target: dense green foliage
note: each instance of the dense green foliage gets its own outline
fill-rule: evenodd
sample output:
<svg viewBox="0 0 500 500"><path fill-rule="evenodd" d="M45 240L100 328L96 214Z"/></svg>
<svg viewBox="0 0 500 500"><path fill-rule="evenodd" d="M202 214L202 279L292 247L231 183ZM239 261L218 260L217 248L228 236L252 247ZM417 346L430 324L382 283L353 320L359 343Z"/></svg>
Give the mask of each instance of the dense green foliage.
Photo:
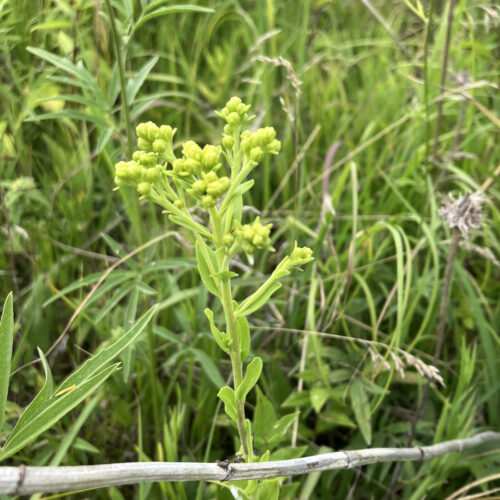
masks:
<svg viewBox="0 0 500 500"><path fill-rule="evenodd" d="M413 443L427 444L500 427L500 235L499 188L493 177L500 159L498 141L498 8L476 0L448 2L420 1L208 2L186 6L160 0L0 0L0 232L0 303L12 289L15 324L11 379L0 446L24 408L45 385L44 367L58 385L104 343L124 333L157 302L157 314L132 347L120 352L121 370L110 369L100 390L4 463L38 465L107 463L139 460L214 461L234 454L238 435L217 398L218 389L229 382L230 362L214 341L204 309L211 307L218 323L223 313L198 278L193 241L185 230L171 224L158 206L140 201L132 188L113 192L116 162L130 158L135 146L135 125L149 120L177 128L173 148L190 138L202 145L220 141L220 120L213 114L234 94L251 104L258 126L273 125L282 144L280 156L268 156L252 174L257 183L243 201L259 210L265 223L272 222L271 242L276 252L256 251L253 269L243 257L237 268L235 298L242 301L293 247L295 240L314 249L315 259L296 280L284 279L282 288L260 312L251 316L252 354L264 360L258 391L249 394L246 411L257 422L275 422L287 429L284 440L270 440L267 425L254 426L256 454L274 451L273 457L310 455L334 449L406 445L411 423L432 365L438 367L446 385L433 384ZM403 466L394 490L396 499L442 498L500 468L499 451L486 449ZM458 248L447 310L443 353L434 361L440 300L451 232L438 213L446 193L474 192L488 180L484 225ZM384 498L395 464L378 464L358 470L310 474L283 485L284 498L369 498ZM231 498L228 490L207 483L145 485L85 493L85 498ZM300 409L295 450L289 450L295 431L291 414ZM446 52L448 56L445 86L440 88ZM40 347L48 359L32 365ZM305 335L304 329L338 336ZM352 342L353 338L374 341L371 345ZM249 221L256 215L244 209Z"/></svg>

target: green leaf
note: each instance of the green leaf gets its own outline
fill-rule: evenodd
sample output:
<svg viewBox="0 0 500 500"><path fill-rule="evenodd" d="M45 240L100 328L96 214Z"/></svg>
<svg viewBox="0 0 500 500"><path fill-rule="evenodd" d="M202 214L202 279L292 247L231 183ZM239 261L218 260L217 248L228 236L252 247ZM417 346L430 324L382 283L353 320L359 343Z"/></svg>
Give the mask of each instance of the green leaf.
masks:
<svg viewBox="0 0 500 500"><path fill-rule="evenodd" d="M126 93L127 101L130 105L134 99L149 74L157 62L159 58L158 56L153 56L151 60L144 64L134 77L130 79L127 83Z"/></svg>
<svg viewBox="0 0 500 500"><path fill-rule="evenodd" d="M237 329L241 359L243 361L245 360L249 352L251 343L250 330L248 322L245 316L240 316L242 317L237 318Z"/></svg>
<svg viewBox="0 0 500 500"><path fill-rule="evenodd" d="M255 444L259 449L269 449L269 439L273 428L277 421L274 409L271 403L263 394L261 390L257 387L257 401L253 419L253 425Z"/></svg>
<svg viewBox="0 0 500 500"><path fill-rule="evenodd" d="M237 415L236 400L234 390L228 386L225 386L220 389L218 393L218 397L224 402L225 407L225 411L229 418L235 422L237 421Z"/></svg>
<svg viewBox="0 0 500 500"><path fill-rule="evenodd" d="M281 287L281 283L275 281L266 286L260 288L249 297L243 301L235 312L236 316L246 316L261 308L264 304L268 302L271 296Z"/></svg>
<svg viewBox="0 0 500 500"><path fill-rule="evenodd" d="M281 405L283 408L290 407L302 407L310 405L310 394L308 390L304 390L302 391L290 394L286 399Z"/></svg>
<svg viewBox="0 0 500 500"><path fill-rule="evenodd" d="M299 412L288 414L280 418L273 428L269 438L269 448L273 449L282 441L287 438L287 433L288 429L293 423Z"/></svg>
<svg viewBox="0 0 500 500"><path fill-rule="evenodd" d="M218 272L218 265L217 258L214 252L205 244L201 238L197 238L195 246L196 257L198 262L198 267L201 278L206 287L213 295L218 296L220 295L216 283L212 277L214 275Z"/></svg>
<svg viewBox="0 0 500 500"><path fill-rule="evenodd" d="M369 401L362 380L358 376L354 381L350 388L350 394L352 407L354 411L355 417L364 439L367 445L371 445L372 437L371 421L370 414L371 414Z"/></svg>
<svg viewBox="0 0 500 500"><path fill-rule="evenodd" d="M38 436L53 425L94 391L114 372L119 368L119 363L116 363L98 372L93 376L71 390L59 396L55 395L30 419L14 437L10 436L6 444L0 453L0 461L1 461L14 454L32 441Z"/></svg>
<svg viewBox="0 0 500 500"><path fill-rule="evenodd" d="M279 496L280 488L280 483L279 479L268 479L259 483L257 494L257 500L278 500Z"/></svg>
<svg viewBox="0 0 500 500"><path fill-rule="evenodd" d="M216 273L212 274L212 277L217 279L223 282L229 281L230 279L238 276L238 274L232 271L225 270L227 271L220 271Z"/></svg>
<svg viewBox="0 0 500 500"><path fill-rule="evenodd" d="M11 363L13 340L14 321L13 316L13 295L10 291L5 301L2 314L0 321L0 431L4 422L11 367Z"/></svg>
<svg viewBox="0 0 500 500"><path fill-rule="evenodd" d="M175 6L161 7L140 17L138 21L133 28L132 33L145 23L150 20L164 15L175 13L188 12L211 13L215 12L214 9L210 8L193 5L180 4Z"/></svg>
<svg viewBox="0 0 500 500"><path fill-rule="evenodd" d="M225 332L221 332L216 326L214 322L213 316L213 312L208 308L203 311L207 317L209 321L211 331L214 338L216 342L221 349L228 354L230 354L231 339L229 337Z"/></svg>
<svg viewBox="0 0 500 500"><path fill-rule="evenodd" d="M236 390L236 401L244 401L247 395L257 382L260 376L262 369L263 363L261 357L256 357L248 364L245 375L242 382Z"/></svg>
<svg viewBox="0 0 500 500"><path fill-rule="evenodd" d="M156 305L147 312L123 335L114 341L109 345L90 358L80 367L74 372L58 387L57 392L64 390L73 385L77 386L103 368L104 365L109 362L123 351L127 347L132 344L143 331L149 323L159 306Z"/></svg>
<svg viewBox="0 0 500 500"><path fill-rule="evenodd" d="M53 381L50 367L42 351L38 347L38 353L42 362L45 374L45 381L43 387L24 411L9 436L6 444L16 436L22 429L26 425L38 414L43 406L53 395Z"/></svg>
<svg viewBox="0 0 500 500"><path fill-rule="evenodd" d="M320 387L316 386L311 389L310 396L311 403L316 413L319 413L321 409L329 397L329 390L324 387Z"/></svg>
<svg viewBox="0 0 500 500"><path fill-rule="evenodd" d="M211 382L215 385L217 389L221 388L225 383L223 378L221 375L219 370L213 361L207 353L201 350L194 348L190 350L194 353L195 358L200 364L203 370L206 374Z"/></svg>

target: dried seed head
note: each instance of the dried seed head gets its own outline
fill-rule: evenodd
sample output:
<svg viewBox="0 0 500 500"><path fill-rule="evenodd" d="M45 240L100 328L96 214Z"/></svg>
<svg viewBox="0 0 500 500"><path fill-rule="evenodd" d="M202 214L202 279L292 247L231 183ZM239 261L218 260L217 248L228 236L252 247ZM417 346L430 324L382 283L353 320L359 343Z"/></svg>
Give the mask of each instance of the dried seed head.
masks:
<svg viewBox="0 0 500 500"><path fill-rule="evenodd" d="M443 205L440 210L440 214L446 221L450 228L458 228L462 234L466 234L472 229L476 229L480 227L482 218L481 205L484 201L484 197L480 194L475 193L473 194L467 193L456 200L450 193L450 200Z"/></svg>

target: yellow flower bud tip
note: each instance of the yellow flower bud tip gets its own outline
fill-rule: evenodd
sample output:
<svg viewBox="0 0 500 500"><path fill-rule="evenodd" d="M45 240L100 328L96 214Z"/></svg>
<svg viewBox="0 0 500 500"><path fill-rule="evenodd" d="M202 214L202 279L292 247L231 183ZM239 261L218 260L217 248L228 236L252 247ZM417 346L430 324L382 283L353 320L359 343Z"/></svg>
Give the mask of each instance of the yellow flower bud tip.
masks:
<svg viewBox="0 0 500 500"><path fill-rule="evenodd" d="M242 104L241 98L234 96L230 98L230 99L226 104L226 108L231 112L232 112L236 111L239 105Z"/></svg>
<svg viewBox="0 0 500 500"><path fill-rule="evenodd" d="M257 163L261 161L264 155L264 151L259 147L255 147L250 150L250 156L251 160Z"/></svg>
<svg viewBox="0 0 500 500"><path fill-rule="evenodd" d="M167 142L171 142L175 133L177 129L174 129L170 126L166 125L162 125L159 130L159 139L161 139Z"/></svg>
<svg viewBox="0 0 500 500"><path fill-rule="evenodd" d="M241 116L236 112L230 112L226 119L228 123L229 124L235 126L240 124L242 120L241 121Z"/></svg>
<svg viewBox="0 0 500 500"><path fill-rule="evenodd" d="M296 265L296 266L304 264L310 262L313 258L313 253L311 249L307 247L299 247L296 245L290 257L290 261L292 265Z"/></svg>
<svg viewBox="0 0 500 500"><path fill-rule="evenodd" d="M184 203L180 200L178 199L174 201L174 206L176 206L178 208L182 208L184 207Z"/></svg>
<svg viewBox="0 0 500 500"><path fill-rule="evenodd" d="M205 193L207 188L207 182L203 180L198 180L193 183L192 188L193 192L199 195L201 195Z"/></svg>
<svg viewBox="0 0 500 500"><path fill-rule="evenodd" d="M226 124L223 129L224 133L230 136L232 135L233 130L231 126L232 125Z"/></svg>

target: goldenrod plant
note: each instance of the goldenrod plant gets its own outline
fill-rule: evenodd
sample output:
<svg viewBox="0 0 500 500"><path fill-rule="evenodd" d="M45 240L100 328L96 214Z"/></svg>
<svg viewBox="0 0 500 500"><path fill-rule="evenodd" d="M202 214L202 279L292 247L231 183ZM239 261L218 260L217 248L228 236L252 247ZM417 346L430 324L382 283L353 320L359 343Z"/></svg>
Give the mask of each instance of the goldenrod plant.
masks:
<svg viewBox="0 0 500 500"><path fill-rule="evenodd" d="M138 150L128 162L121 161L116 164L115 179L117 189L128 186L134 187L142 198L160 205L171 221L189 230L194 240L199 274L207 289L220 300L225 315L225 328L221 329L215 324L214 313L209 307L205 310L215 342L231 358L233 387L223 386L217 394L224 404L226 414L237 427L241 446L239 452L248 463L258 460L253 451L251 422L245 416L245 403L247 396L257 383L262 370L262 358L255 357L245 365L250 349L250 330L247 317L262 307L281 286L280 280L293 270L313 260L311 248L295 246L291 254L283 258L270 275L255 292L239 303L234 299L230 280L238 275L231 268L232 258L243 252L251 257L257 249L273 251L270 235L272 224L263 224L258 216L252 222L243 224L242 217L243 195L254 186L254 180L247 178L265 156L278 154L282 146L273 127L265 127L252 132L247 128L254 117L249 114L250 107L237 97L232 97L218 114L226 123L220 145L207 144L203 148L191 139L183 143L180 157L175 156L172 139L177 130L167 125L158 126L150 121L136 126ZM207 213L207 226L200 224L191 214L196 205Z"/></svg>

